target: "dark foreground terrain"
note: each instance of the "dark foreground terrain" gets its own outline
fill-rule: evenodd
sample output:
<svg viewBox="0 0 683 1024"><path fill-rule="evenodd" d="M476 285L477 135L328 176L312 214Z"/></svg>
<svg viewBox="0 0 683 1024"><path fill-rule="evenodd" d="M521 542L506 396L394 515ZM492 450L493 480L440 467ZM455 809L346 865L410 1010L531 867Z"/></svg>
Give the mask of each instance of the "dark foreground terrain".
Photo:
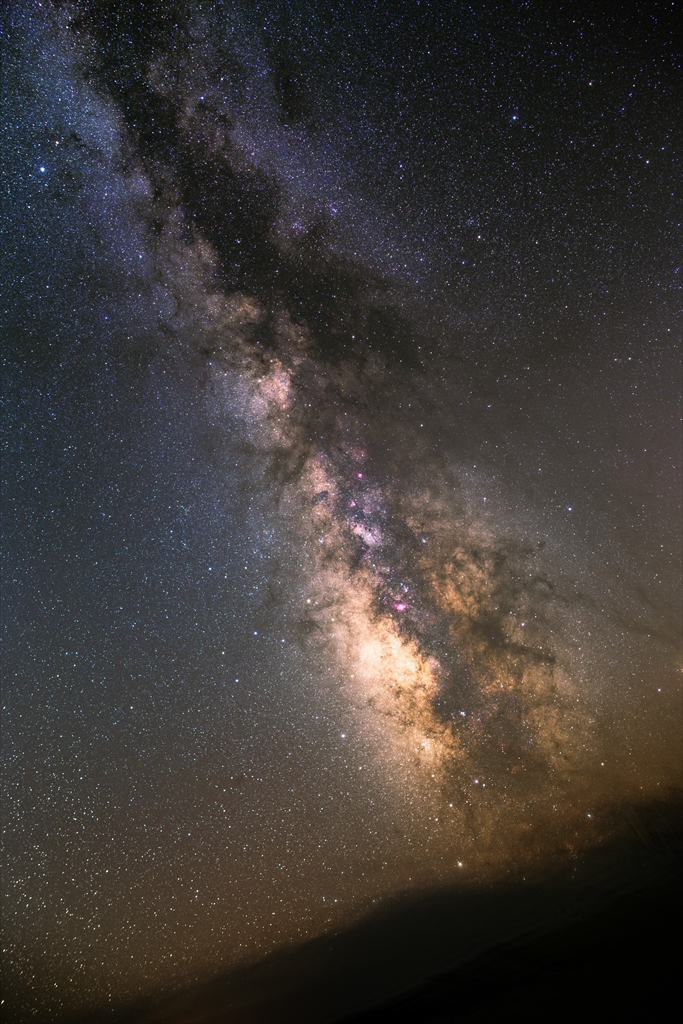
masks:
<svg viewBox="0 0 683 1024"><path fill-rule="evenodd" d="M681 803L678 799L629 811L614 839L579 858L570 858L564 868L550 877L521 880L468 892L447 890L395 901L343 932L328 935L272 956L246 970L232 972L179 995L80 1017L77 1024L111 1021L117 1024L248 1024L387 1024L403 1020L433 1024L505 1021L657 1021L671 1018L680 999L681 913L683 903Z"/></svg>
<svg viewBox="0 0 683 1024"><path fill-rule="evenodd" d="M680 1007L681 915L683 904L680 879L651 885L578 922L495 949L463 967L433 978L403 997L387 1001L383 1005L345 1018L345 1024L386 1024L397 1021L413 1021L433 1024L508 1021L543 1022L667 1020Z"/></svg>

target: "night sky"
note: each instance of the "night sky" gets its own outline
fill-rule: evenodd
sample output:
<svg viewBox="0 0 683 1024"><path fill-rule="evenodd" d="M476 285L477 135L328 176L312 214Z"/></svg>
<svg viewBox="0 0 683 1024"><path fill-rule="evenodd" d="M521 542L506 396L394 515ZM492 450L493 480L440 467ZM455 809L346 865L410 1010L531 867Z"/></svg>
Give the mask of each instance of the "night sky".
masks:
<svg viewBox="0 0 683 1024"><path fill-rule="evenodd" d="M629 808L667 799L680 783L680 617L681 67L677 4L650 2L601 13L594 4L374 2L20 2L2 10L1 257L3 488L3 955L7 1020L59 1021L175 991L357 922L398 896L477 890L556 870L605 844Z"/></svg>

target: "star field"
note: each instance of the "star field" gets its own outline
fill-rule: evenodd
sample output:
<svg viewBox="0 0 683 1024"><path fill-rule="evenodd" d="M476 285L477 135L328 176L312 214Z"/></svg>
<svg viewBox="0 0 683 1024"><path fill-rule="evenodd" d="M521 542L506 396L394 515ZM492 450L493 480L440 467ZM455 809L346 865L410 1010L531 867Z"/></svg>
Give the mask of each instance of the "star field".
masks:
<svg viewBox="0 0 683 1024"><path fill-rule="evenodd" d="M630 806L667 797L679 783L680 573L680 65L673 4L601 14L581 5L545 13L531 4L234 4L23 3L3 12L3 633L3 955L8 1020L64 1021L164 995L353 923L391 898L453 884L469 890L552 869L603 843Z"/></svg>

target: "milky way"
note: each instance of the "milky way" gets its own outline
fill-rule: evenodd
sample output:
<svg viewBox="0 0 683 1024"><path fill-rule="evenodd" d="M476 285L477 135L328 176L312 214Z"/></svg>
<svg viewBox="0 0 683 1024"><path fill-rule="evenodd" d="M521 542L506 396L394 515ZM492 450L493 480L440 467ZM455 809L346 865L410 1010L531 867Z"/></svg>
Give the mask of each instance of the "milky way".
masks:
<svg viewBox="0 0 683 1024"><path fill-rule="evenodd" d="M165 5L82 3L14 3L3 16L7 254L3 270L5 479L5 791L4 958L11 1019L56 1020L176 989L355 921L384 899L448 884L470 888L553 868L604 842L628 807L668 795L679 782L679 446L680 232L674 213L680 133L672 14L604 20L492 7L388 12L376 5Z"/></svg>

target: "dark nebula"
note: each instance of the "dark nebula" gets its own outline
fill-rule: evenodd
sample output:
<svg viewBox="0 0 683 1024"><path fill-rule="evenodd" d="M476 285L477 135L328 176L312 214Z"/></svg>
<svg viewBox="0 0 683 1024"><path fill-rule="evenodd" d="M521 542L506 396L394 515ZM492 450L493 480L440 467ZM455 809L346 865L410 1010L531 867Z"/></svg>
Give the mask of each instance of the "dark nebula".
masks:
<svg viewBox="0 0 683 1024"><path fill-rule="evenodd" d="M680 770L680 257L680 29L673 6L656 3L600 13L591 5L249 2L155 3L22 0L2 10L3 271L3 957L7 1021L144 1020L325 1021L363 1013L362 1019L486 1020L531 998L507 981L525 956L552 975L567 935L589 986L591 941L612 948L605 976L616 977L628 907L652 929L672 892Z"/></svg>

